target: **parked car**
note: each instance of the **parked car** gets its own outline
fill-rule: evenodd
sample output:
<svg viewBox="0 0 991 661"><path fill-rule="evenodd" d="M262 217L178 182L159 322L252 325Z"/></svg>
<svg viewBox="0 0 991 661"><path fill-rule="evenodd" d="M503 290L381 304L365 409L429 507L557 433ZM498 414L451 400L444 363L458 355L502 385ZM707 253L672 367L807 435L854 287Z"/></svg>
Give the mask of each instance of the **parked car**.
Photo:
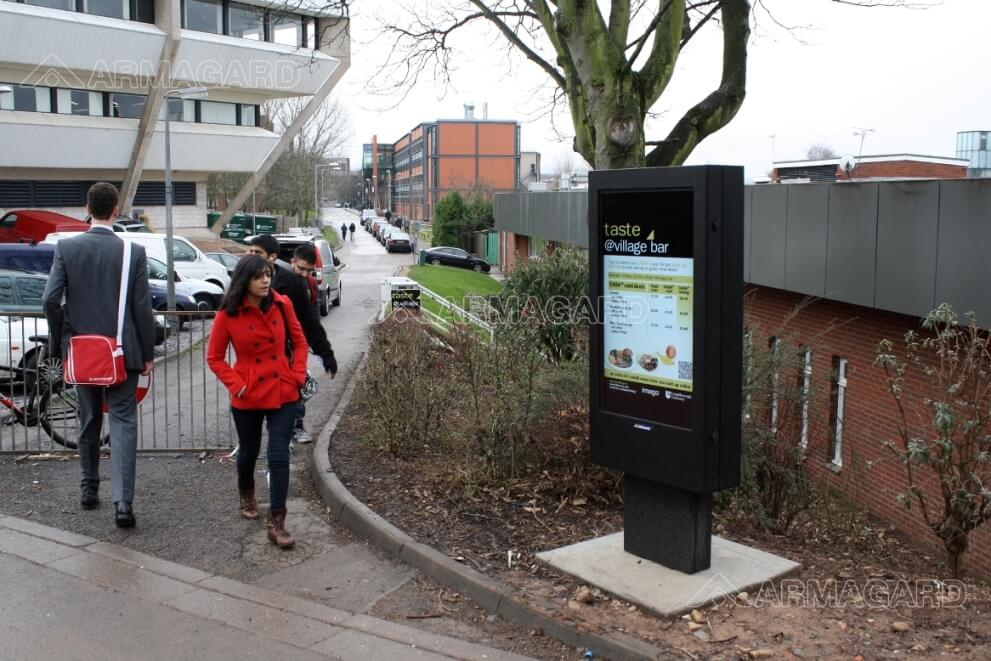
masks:
<svg viewBox="0 0 991 661"><path fill-rule="evenodd" d="M451 247L434 247L423 251L426 255L426 263L433 265L444 265L462 268L467 268L479 272L488 273L491 267L487 262L472 255L463 249Z"/></svg>
<svg viewBox="0 0 991 661"><path fill-rule="evenodd" d="M361 212L361 220L366 221L373 220L378 217L374 209L363 209Z"/></svg>
<svg viewBox="0 0 991 661"><path fill-rule="evenodd" d="M235 268L240 258L230 253L224 252L209 252L205 255L211 259L224 266L227 270L228 274L232 276Z"/></svg>
<svg viewBox="0 0 991 661"><path fill-rule="evenodd" d="M0 244L0 268L13 269L45 274L49 274L54 257L54 246L46 244L10 243L12 244Z"/></svg>
<svg viewBox="0 0 991 661"><path fill-rule="evenodd" d="M20 209L7 212L0 220L0 243L39 243L45 240L48 235L57 232L65 233L86 231L91 227L79 219L50 211L31 209Z"/></svg>
<svg viewBox="0 0 991 661"><path fill-rule="evenodd" d="M198 308L209 310L218 310L224 293L220 287L210 282L196 279L184 278L175 273L175 291L189 296L199 304ZM164 262L149 256L147 260L147 269L149 281L153 281L167 287L167 266Z"/></svg>
<svg viewBox="0 0 991 661"><path fill-rule="evenodd" d="M316 250L317 258L313 280L317 290L317 299L318 309L321 316L328 316L330 306L340 306L342 299L342 285L339 268L340 262L333 253L333 249L327 241L321 238L309 235L273 235L280 245L279 259L287 264L291 263L294 252L298 246L304 243L312 243Z"/></svg>
<svg viewBox="0 0 991 661"><path fill-rule="evenodd" d="M386 225L380 228L377 236L379 243L385 246L387 240L390 235L398 231L397 228L393 227L389 225Z"/></svg>
<svg viewBox="0 0 991 661"><path fill-rule="evenodd" d="M115 232L128 232L151 233L151 230L142 222L127 220L128 221L119 220L112 225Z"/></svg>
<svg viewBox="0 0 991 661"><path fill-rule="evenodd" d="M390 233L386 241L386 246L387 252L412 252L412 246L411 237L407 234L398 230Z"/></svg>
<svg viewBox="0 0 991 661"><path fill-rule="evenodd" d="M225 291L230 283L230 278L225 267L207 257L189 241L183 237L175 236L172 244L174 268L181 277L202 280L215 284ZM133 232L124 232L117 234L123 239L138 243L144 246L148 256L167 262L166 242L167 238L165 234ZM48 235L44 242L53 244L69 235L62 233Z"/></svg>

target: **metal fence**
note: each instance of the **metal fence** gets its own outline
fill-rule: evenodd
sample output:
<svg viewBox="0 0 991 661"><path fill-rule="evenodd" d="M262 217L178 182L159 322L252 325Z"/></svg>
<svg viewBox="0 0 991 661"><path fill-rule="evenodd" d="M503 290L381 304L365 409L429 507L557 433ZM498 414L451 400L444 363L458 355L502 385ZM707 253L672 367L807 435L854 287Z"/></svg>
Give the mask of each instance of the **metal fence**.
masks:
<svg viewBox="0 0 991 661"><path fill-rule="evenodd" d="M144 452L198 451L233 447L236 441L230 409L229 393L208 368L206 362L207 341L214 313L156 312L156 361L150 391L138 409L138 450ZM63 384L60 361L46 360L47 326L42 314L27 313L0 315L0 454L33 454L75 450L78 433L78 401L73 387ZM108 440L108 423L105 415L101 438ZM234 361L228 349L228 360Z"/></svg>

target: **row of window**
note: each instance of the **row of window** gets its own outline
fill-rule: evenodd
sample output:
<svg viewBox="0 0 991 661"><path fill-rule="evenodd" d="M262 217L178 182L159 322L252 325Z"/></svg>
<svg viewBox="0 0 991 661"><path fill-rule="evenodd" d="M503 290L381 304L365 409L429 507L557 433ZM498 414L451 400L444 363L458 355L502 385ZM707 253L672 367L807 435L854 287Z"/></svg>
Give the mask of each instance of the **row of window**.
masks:
<svg viewBox="0 0 991 661"><path fill-rule="evenodd" d="M140 119L144 111L147 95L113 92L105 92L4 83L0 83L0 87L9 88L10 92L0 89L0 110L9 110ZM198 100L169 98L161 108L158 119L164 119L167 111L171 121L176 121L247 126L257 126L259 110L257 105Z"/></svg>
<svg viewBox="0 0 991 661"><path fill-rule="evenodd" d="M296 14L286 10L266 8L225 0L181 0L181 26L186 29L260 41L264 41L296 47L308 47L316 48L319 25L317 18ZM155 21L155 0L10 0L18 3L120 19L151 23Z"/></svg>
<svg viewBox="0 0 991 661"><path fill-rule="evenodd" d="M42 208L85 207L87 191L94 181L41 181L19 180L0 180L0 209L23 208ZM138 184L133 202L134 207L151 206L164 206L166 199L164 182L144 181ZM173 182L175 205L196 205L196 182Z"/></svg>

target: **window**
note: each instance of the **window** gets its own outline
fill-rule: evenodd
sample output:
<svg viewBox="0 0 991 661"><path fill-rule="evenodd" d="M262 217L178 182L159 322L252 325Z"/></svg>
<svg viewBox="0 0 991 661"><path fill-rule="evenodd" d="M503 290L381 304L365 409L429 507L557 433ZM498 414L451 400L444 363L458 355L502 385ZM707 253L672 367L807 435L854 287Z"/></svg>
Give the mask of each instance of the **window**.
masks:
<svg viewBox="0 0 991 661"><path fill-rule="evenodd" d="M111 106L111 116L122 118L140 119L144 111L146 100L144 95L127 94L115 92L110 94Z"/></svg>
<svg viewBox="0 0 991 661"><path fill-rule="evenodd" d="M311 48L318 49L319 45L317 41L317 18L305 17L304 19L306 27L306 45Z"/></svg>
<svg viewBox="0 0 991 661"><path fill-rule="evenodd" d="M167 280L167 265L160 261L149 256L147 259L147 266L148 278L152 280Z"/></svg>
<svg viewBox="0 0 991 661"><path fill-rule="evenodd" d="M303 45L303 20L301 16L292 14L271 14L271 42L289 46L298 47Z"/></svg>
<svg viewBox="0 0 991 661"><path fill-rule="evenodd" d="M17 217L15 213L10 213L5 215L0 223L0 227L7 229L13 229L16 223Z"/></svg>
<svg viewBox="0 0 991 661"><path fill-rule="evenodd" d="M0 92L0 110L11 110L41 112L51 112L51 88L12 84L4 84L5 87L10 87L12 91L8 92Z"/></svg>
<svg viewBox="0 0 991 661"><path fill-rule="evenodd" d="M155 15L154 0L134 0L135 15L131 18L141 22L154 23L155 19Z"/></svg>
<svg viewBox="0 0 991 661"><path fill-rule="evenodd" d="M166 115L166 108L167 108L169 120L174 121L195 122L195 100L185 99L167 98L167 104L162 105L159 115L159 120L164 120Z"/></svg>
<svg viewBox="0 0 991 661"><path fill-rule="evenodd" d="M12 282L10 277L0 277L0 305L10 306L15 304Z"/></svg>
<svg viewBox="0 0 991 661"><path fill-rule="evenodd" d="M832 391L832 452L831 463L838 468L842 467L842 443L844 427L844 414L845 392L847 385L846 375L848 362L845 358L834 357L833 361L834 379Z"/></svg>
<svg viewBox="0 0 991 661"><path fill-rule="evenodd" d="M210 123L230 125L237 125L237 109L235 104L207 101L200 101L200 121L204 123Z"/></svg>
<svg viewBox="0 0 991 661"><path fill-rule="evenodd" d="M25 4L42 7L72 11L75 10L75 0L24 0Z"/></svg>
<svg viewBox="0 0 991 661"><path fill-rule="evenodd" d="M130 19L130 0L83 0L82 9L84 13L95 15L121 19Z"/></svg>
<svg viewBox="0 0 991 661"><path fill-rule="evenodd" d="M185 0L185 14L183 18L183 27L187 29L216 34L223 34L223 4L221 0Z"/></svg>
<svg viewBox="0 0 991 661"><path fill-rule="evenodd" d="M229 3L229 36L260 41L264 41L264 10L259 7L236 3Z"/></svg>
<svg viewBox="0 0 991 661"><path fill-rule="evenodd" d="M173 239L173 260L181 262L193 262L197 261L197 255L195 250L188 244L178 239Z"/></svg>
<svg viewBox="0 0 991 661"><path fill-rule="evenodd" d="M801 349L800 353L802 360L802 370L800 376L800 389L802 400L801 423L799 446L803 451L807 449L808 445L809 425L809 410L811 394L812 362L812 355L811 348L806 346Z"/></svg>
<svg viewBox="0 0 991 661"><path fill-rule="evenodd" d="M255 105L243 104L240 107L240 125L245 126L253 127L257 126L257 110Z"/></svg>
<svg viewBox="0 0 991 661"><path fill-rule="evenodd" d="M21 277L16 277L15 282L21 303L22 306L42 307L42 299L47 280L41 278Z"/></svg>
<svg viewBox="0 0 991 661"><path fill-rule="evenodd" d="M59 114L65 114L95 116L104 116L104 98L102 93L83 90L63 89L57 89L57 106Z"/></svg>

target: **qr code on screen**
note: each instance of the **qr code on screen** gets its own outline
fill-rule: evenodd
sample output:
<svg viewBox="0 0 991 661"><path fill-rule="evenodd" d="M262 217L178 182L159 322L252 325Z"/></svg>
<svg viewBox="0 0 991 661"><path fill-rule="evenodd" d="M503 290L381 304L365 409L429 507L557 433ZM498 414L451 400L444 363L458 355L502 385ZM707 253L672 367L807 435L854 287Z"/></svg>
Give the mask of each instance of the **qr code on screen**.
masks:
<svg viewBox="0 0 991 661"><path fill-rule="evenodd" d="M693 362L687 361L678 361L678 378L682 380L692 380L693 376Z"/></svg>

